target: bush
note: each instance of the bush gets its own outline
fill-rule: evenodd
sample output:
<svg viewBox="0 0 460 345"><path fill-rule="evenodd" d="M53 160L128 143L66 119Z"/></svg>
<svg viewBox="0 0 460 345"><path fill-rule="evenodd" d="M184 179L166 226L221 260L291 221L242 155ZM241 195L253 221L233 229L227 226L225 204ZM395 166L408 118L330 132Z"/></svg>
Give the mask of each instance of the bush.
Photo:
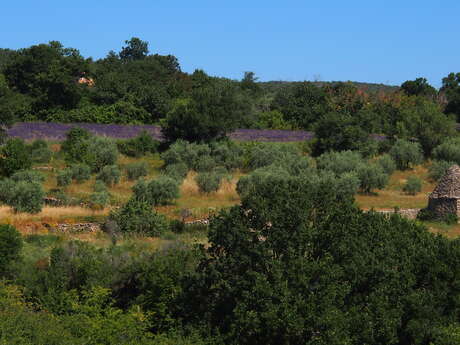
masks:
<svg viewBox="0 0 460 345"><path fill-rule="evenodd" d="M448 169L452 166L456 164L455 162L439 161L433 161L430 167L429 168L429 176L431 180L437 181L445 175Z"/></svg>
<svg viewBox="0 0 460 345"><path fill-rule="evenodd" d="M180 234L185 232L185 230L186 226L184 222L176 219L174 219L170 221L170 230L174 233Z"/></svg>
<svg viewBox="0 0 460 345"><path fill-rule="evenodd" d="M405 170L409 168L414 165L421 164L423 160L423 156L421 148L419 144L400 139L396 142L392 148L389 153L394 160L399 170Z"/></svg>
<svg viewBox="0 0 460 345"><path fill-rule="evenodd" d="M20 255L23 244L21 235L13 226L4 224L6 225L0 225L0 276L5 274L8 270L12 262L20 259Z"/></svg>
<svg viewBox="0 0 460 345"><path fill-rule="evenodd" d="M43 205L43 199L45 195L44 191L41 185L37 183L33 182L20 181L15 184L13 189L12 196L8 203L12 207L15 212L19 212L32 213L32 214L41 212Z"/></svg>
<svg viewBox="0 0 460 345"><path fill-rule="evenodd" d="M82 183L90 179L91 175L91 169L88 165L84 164L76 164L71 167L72 174L72 178L76 180L77 183Z"/></svg>
<svg viewBox="0 0 460 345"><path fill-rule="evenodd" d="M361 191L365 193L370 193L374 189L381 189L385 187L388 182L388 175L384 171L382 167L376 164L361 164L356 170L357 177L359 178Z"/></svg>
<svg viewBox="0 0 460 345"><path fill-rule="evenodd" d="M318 169L334 172L336 175L340 175L344 173L354 171L363 164L363 159L360 153L355 151L343 151L341 152L328 152L323 154L317 158L317 165Z"/></svg>
<svg viewBox="0 0 460 345"><path fill-rule="evenodd" d="M58 172L57 177L56 175L57 181L57 185L62 187L70 185L72 183L73 173L71 169L69 167Z"/></svg>
<svg viewBox="0 0 460 345"><path fill-rule="evenodd" d="M30 182L43 183L45 180L45 175L40 172L32 170L25 170L23 171L19 171L15 173L11 176L11 179L16 182L23 181Z"/></svg>
<svg viewBox="0 0 460 345"><path fill-rule="evenodd" d="M186 177L188 172L188 168L186 164L184 163L177 163L166 166L164 172L165 175L174 179L181 182Z"/></svg>
<svg viewBox="0 0 460 345"><path fill-rule="evenodd" d="M421 179L416 176L409 176L407 180L405 185L403 187L403 191L410 195L415 195L420 192L422 187L422 183Z"/></svg>
<svg viewBox="0 0 460 345"><path fill-rule="evenodd" d="M252 170L270 165L277 162L281 162L289 156L291 155L295 157L299 156L300 153L298 149L291 145L283 145L271 143L266 143L262 144L258 144L249 149L249 156L248 167Z"/></svg>
<svg viewBox="0 0 460 345"><path fill-rule="evenodd" d="M229 140L227 141L214 142L210 144L211 150L211 155L214 159L217 165L226 167L229 171L230 170L243 167L243 151L239 145Z"/></svg>
<svg viewBox="0 0 460 345"><path fill-rule="evenodd" d="M118 150L116 145L113 140L108 138L96 137L91 140L88 146L88 152L82 163L85 163L91 167L93 171L99 172L103 167L108 166L114 165L116 163L118 156Z"/></svg>
<svg viewBox="0 0 460 345"><path fill-rule="evenodd" d="M156 153L158 148L159 142L154 139L148 132L142 131L139 135L131 139L121 140L117 142L117 146L119 151L123 154L130 157L139 157L144 156L149 153Z"/></svg>
<svg viewBox="0 0 460 345"><path fill-rule="evenodd" d="M136 162L134 163L128 164L126 167L126 171L128 179L131 180L136 180L140 178L148 175L148 164L145 162Z"/></svg>
<svg viewBox="0 0 460 345"><path fill-rule="evenodd" d="M103 181L99 180L96 180L94 185L93 186L93 191L97 193L104 192L108 192L108 190L106 185Z"/></svg>
<svg viewBox="0 0 460 345"><path fill-rule="evenodd" d="M89 140L92 136L90 132L84 129L75 127L69 130L66 134L66 138L62 144L61 149L64 153L66 161L73 163L77 162L81 162L86 156L88 152Z"/></svg>
<svg viewBox="0 0 460 345"><path fill-rule="evenodd" d="M32 162L27 146L22 139L14 138L12 139L8 139L4 145L5 146L0 147L0 173L4 176L8 177L12 175L16 172L22 170L26 170L30 169L32 165Z"/></svg>
<svg viewBox="0 0 460 345"><path fill-rule="evenodd" d="M133 198L128 201L123 207L118 210L114 211L110 214L109 219L115 221L118 227L122 233L133 233L152 236L159 236L168 230L168 222L164 216L155 212L150 204L145 201Z"/></svg>
<svg viewBox="0 0 460 345"><path fill-rule="evenodd" d="M438 146L433 150L433 155L434 159L440 161L455 162L456 164L460 164L460 138L450 138Z"/></svg>
<svg viewBox="0 0 460 345"><path fill-rule="evenodd" d="M166 166L173 164L181 163L185 163L189 169L196 169L196 164L199 158L211 154L211 149L208 144L203 144L189 143L183 140L179 140L172 144L169 149L162 154L162 158L164 161Z"/></svg>
<svg viewBox="0 0 460 345"><path fill-rule="evenodd" d="M109 165L111 166L105 166L97 176L97 179L102 181L107 185L112 186L119 183L121 176L121 172L118 166L114 165Z"/></svg>
<svg viewBox="0 0 460 345"><path fill-rule="evenodd" d="M33 162L38 163L49 163L52 157L52 152L49 147L48 143L44 140L40 139L37 139L30 144L29 149L31 158Z"/></svg>
<svg viewBox="0 0 460 345"><path fill-rule="evenodd" d="M110 199L110 194L106 191L102 191L98 192L94 192L90 197L91 208L96 209L103 209L109 203Z"/></svg>
<svg viewBox="0 0 460 345"><path fill-rule="evenodd" d="M195 178L195 180L201 193L208 193L215 192L219 189L222 177L222 176L213 172L206 172L198 174Z"/></svg>
<svg viewBox="0 0 460 345"><path fill-rule="evenodd" d="M432 211L427 208L424 208L419 211L416 218L422 221L428 221L435 220L436 218L436 214Z"/></svg>
<svg viewBox="0 0 460 345"><path fill-rule="evenodd" d="M216 167L216 163L214 159L210 156L208 155L204 155L206 156L201 156L197 161L195 167L196 171L199 172L208 172L215 168Z"/></svg>
<svg viewBox="0 0 460 345"><path fill-rule="evenodd" d="M458 223L458 216L455 214L451 213L446 215L442 218L442 221L449 225L453 225Z"/></svg>
<svg viewBox="0 0 460 345"><path fill-rule="evenodd" d="M4 203L5 204L9 204L10 200L12 199L15 185L14 181L10 179L3 179L1 180L0 181L0 202Z"/></svg>
<svg viewBox="0 0 460 345"><path fill-rule="evenodd" d="M377 160L377 164L380 165L386 174L391 175L396 169L396 164L394 160L392 159L390 155L386 154L384 154Z"/></svg>
<svg viewBox="0 0 460 345"><path fill-rule="evenodd" d="M158 179L152 180L148 182L144 180L140 180L133 188L134 196L137 200L141 200L146 202L150 205L154 206L168 204L179 197L179 186L177 181L169 177L165 176L160 176Z"/></svg>
<svg viewBox="0 0 460 345"><path fill-rule="evenodd" d="M339 176L336 187L338 191L339 191L345 195L355 195L358 191L361 185L360 179L359 178L356 172L348 172Z"/></svg>

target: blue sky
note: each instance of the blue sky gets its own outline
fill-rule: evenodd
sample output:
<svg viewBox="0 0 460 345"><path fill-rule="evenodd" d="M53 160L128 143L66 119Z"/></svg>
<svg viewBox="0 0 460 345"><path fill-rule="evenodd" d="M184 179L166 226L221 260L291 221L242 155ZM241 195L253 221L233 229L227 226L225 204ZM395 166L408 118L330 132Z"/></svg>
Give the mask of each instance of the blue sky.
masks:
<svg viewBox="0 0 460 345"><path fill-rule="evenodd" d="M240 79L244 71L254 71L261 80L347 80L393 84L397 85L406 80L422 76L438 88L442 78L450 72L460 72L459 16L460 12L460 1L390 0L345 1L245 0L219 1L197 0L193 1L135 0L128 1L86 0L65 1L59 0L3 0L0 11L0 47L14 49L59 39L65 46L78 48L85 57L101 58L110 50L119 51L125 40L135 36L149 42L151 53L172 54L178 57L183 70L189 73L198 67L213 75Z"/></svg>

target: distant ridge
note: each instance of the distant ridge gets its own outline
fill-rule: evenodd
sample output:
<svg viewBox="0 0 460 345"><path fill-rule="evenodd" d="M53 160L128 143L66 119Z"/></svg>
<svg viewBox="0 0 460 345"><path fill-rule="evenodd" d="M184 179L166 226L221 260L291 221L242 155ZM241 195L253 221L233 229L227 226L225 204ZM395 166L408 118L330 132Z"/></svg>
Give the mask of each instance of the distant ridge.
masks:
<svg viewBox="0 0 460 345"><path fill-rule="evenodd" d="M319 86L334 85L340 83L349 83L355 86L360 90L370 93L376 93L381 92L390 93L398 91L401 88L398 86L390 85L374 83L357 82L349 81L345 82L335 81L314 81L313 84ZM294 85L302 83L302 81L268 81L266 82L258 82L259 85L264 89L268 91L275 92L280 89L294 86Z"/></svg>

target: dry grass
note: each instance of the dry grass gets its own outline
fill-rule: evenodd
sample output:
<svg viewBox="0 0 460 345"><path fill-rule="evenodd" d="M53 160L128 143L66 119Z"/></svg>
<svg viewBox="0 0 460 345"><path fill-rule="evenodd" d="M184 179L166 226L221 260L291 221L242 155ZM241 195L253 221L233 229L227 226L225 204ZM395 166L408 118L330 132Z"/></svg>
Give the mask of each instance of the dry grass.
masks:
<svg viewBox="0 0 460 345"><path fill-rule="evenodd" d="M421 208L426 207L429 193L430 194L433 190L436 184L428 180L428 171L426 166L416 166L413 170L401 171L396 171L391 177L388 186L383 190L378 190L374 195L357 195L356 198L357 204L364 209L376 208L374 209L391 209L395 207L404 208ZM408 177L414 175L422 179L422 191L414 196L408 195L403 192L402 188Z"/></svg>
<svg viewBox="0 0 460 345"><path fill-rule="evenodd" d="M107 215L109 213L109 209L101 210L93 210L81 207L44 207L42 211L38 214L14 213L10 207L2 206L4 207L0 207L0 223L5 223L13 225L23 232L28 233L46 232L46 227L42 224L48 224L52 225L60 223L73 223L81 220L87 217L98 217Z"/></svg>
<svg viewBox="0 0 460 345"><path fill-rule="evenodd" d="M192 213L192 218L197 219L205 218L219 209L237 204L240 200L236 190L236 185L242 174L238 172L232 175L232 179L228 181L224 179L218 191L214 193L204 194L200 193L197 185L195 181L196 173L194 172L189 172L181 187L180 193L181 195L174 205L159 207L158 210L162 213L172 217L177 217L181 209L189 209Z"/></svg>

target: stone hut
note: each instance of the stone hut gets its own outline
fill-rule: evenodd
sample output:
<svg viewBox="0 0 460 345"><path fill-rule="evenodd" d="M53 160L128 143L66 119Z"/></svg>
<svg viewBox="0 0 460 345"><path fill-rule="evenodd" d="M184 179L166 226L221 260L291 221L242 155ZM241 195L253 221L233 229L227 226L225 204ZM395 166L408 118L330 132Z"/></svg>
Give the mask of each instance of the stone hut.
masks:
<svg viewBox="0 0 460 345"><path fill-rule="evenodd" d="M434 191L430 194L428 204L428 210L434 213L437 218L441 218L448 214L455 214L460 217L460 168L458 165L454 165L449 168L444 176L440 180Z"/></svg>

